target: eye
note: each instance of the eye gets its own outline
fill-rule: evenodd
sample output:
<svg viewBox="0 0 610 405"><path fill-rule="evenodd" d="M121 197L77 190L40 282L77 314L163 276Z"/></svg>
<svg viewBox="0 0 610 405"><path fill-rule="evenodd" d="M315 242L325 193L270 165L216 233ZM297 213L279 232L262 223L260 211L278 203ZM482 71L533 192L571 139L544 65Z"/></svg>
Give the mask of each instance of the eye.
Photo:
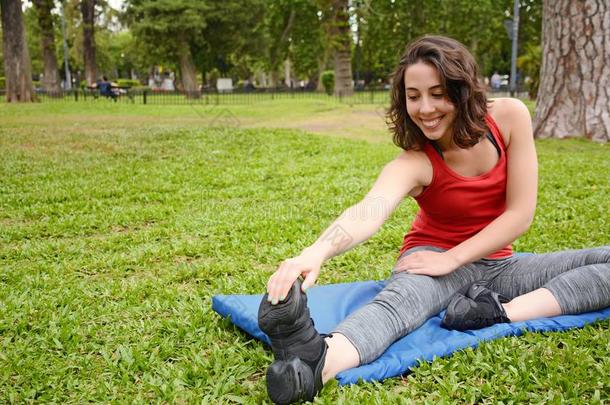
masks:
<svg viewBox="0 0 610 405"><path fill-rule="evenodd" d="M438 98L442 98L446 95L443 93L438 93L436 94L432 94L433 97Z"/></svg>
<svg viewBox="0 0 610 405"><path fill-rule="evenodd" d="M417 96L407 96L407 99L410 101L415 101L417 98Z"/></svg>

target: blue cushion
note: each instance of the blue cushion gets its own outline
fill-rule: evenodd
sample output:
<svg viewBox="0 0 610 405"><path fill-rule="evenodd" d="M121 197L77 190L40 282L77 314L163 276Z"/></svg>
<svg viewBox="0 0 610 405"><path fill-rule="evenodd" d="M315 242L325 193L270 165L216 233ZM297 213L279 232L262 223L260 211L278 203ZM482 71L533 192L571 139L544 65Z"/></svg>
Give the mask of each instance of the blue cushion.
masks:
<svg viewBox="0 0 610 405"><path fill-rule="evenodd" d="M476 347L479 342L514 335L521 335L524 330L536 332L549 331L559 331L582 327L597 320L610 318L610 307L603 310L577 315L560 316L507 324L498 324L480 330L463 332L446 330L440 326L443 313L431 318L416 330L395 342L376 360L371 363L339 373L336 378L341 385L357 383L360 378L365 381L382 380L386 378L402 375L417 364L419 360L433 361L434 356L448 356L454 352L469 347ZM348 315L372 299L385 286L385 281L366 281L318 286L310 288L307 292L309 308L317 330L321 333L329 333ZM223 317L230 316L231 322L252 336L269 344L269 338L258 328L257 319L258 308L263 295L215 295L212 301L213 309Z"/></svg>

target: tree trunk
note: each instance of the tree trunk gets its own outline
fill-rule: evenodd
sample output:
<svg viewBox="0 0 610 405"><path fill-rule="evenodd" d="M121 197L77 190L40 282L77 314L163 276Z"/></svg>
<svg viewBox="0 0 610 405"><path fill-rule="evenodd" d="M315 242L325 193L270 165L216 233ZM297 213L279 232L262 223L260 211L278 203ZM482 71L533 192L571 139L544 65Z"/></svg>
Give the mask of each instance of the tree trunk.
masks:
<svg viewBox="0 0 610 405"><path fill-rule="evenodd" d="M353 88L351 62L351 42L352 42L348 8L349 4L349 0L333 0L334 19L333 23L334 33L333 41L335 45L334 54L334 67L335 79L334 94L341 96L349 96L353 94Z"/></svg>
<svg viewBox="0 0 610 405"><path fill-rule="evenodd" d="M291 67L290 59L286 59L284 63L284 83L288 88L292 88Z"/></svg>
<svg viewBox="0 0 610 405"><path fill-rule="evenodd" d="M610 19L610 5L607 0L559 0L553 1L545 0L543 4L542 34L543 38L543 56L537 102L535 125L535 136L542 138L550 137L563 138L569 136L582 136L600 142L607 142L610 138L610 38L608 34L608 23Z"/></svg>
<svg viewBox="0 0 610 405"><path fill-rule="evenodd" d="M85 71L85 78L89 87L97 81L96 54L94 31L95 17L95 4L96 0L81 0L81 7L83 31L83 47Z"/></svg>
<svg viewBox="0 0 610 405"><path fill-rule="evenodd" d="M43 58L44 69L43 82L43 87L49 94L59 94L59 89L58 70L55 45L53 21L51 13L54 6L54 0L33 0L38 16L38 20L41 36L41 43Z"/></svg>
<svg viewBox="0 0 610 405"><path fill-rule="evenodd" d="M34 100L34 96L31 75L31 63L26 41L22 10L22 5L20 0L0 0L0 9L3 33L3 49L4 67L6 83L6 102L30 102Z"/></svg>
<svg viewBox="0 0 610 405"><path fill-rule="evenodd" d="M270 72L269 79L270 88L275 89L278 87L279 79L279 72L275 69L274 69Z"/></svg>
<svg viewBox="0 0 610 405"><path fill-rule="evenodd" d="M182 84L187 98L200 98L200 92L196 82L196 68L193 62L189 44L186 40L181 40L179 47L179 58Z"/></svg>

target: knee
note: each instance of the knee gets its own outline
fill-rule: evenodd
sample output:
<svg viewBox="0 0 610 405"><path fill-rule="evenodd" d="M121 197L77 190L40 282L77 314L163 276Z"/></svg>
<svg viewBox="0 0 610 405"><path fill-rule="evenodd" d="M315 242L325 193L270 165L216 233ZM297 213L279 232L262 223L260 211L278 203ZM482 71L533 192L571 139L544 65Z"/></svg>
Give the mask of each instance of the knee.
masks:
<svg viewBox="0 0 610 405"><path fill-rule="evenodd" d="M601 246L603 247L595 248L590 250L587 259L587 264L599 264L610 263L610 246Z"/></svg>

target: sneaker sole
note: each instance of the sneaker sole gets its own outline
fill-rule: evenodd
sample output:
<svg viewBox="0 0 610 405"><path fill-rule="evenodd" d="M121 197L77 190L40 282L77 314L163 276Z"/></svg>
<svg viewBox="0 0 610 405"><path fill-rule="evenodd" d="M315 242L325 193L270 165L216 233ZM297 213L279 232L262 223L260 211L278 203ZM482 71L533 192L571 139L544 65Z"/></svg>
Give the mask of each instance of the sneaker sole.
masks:
<svg viewBox="0 0 610 405"><path fill-rule="evenodd" d="M258 324L260 329L268 335L275 333L284 326L288 326L293 325L307 306L305 293L301 292L301 282L298 278L291 288L286 299L273 306L267 299L268 296L267 292L262 298L258 313Z"/></svg>
<svg viewBox="0 0 610 405"><path fill-rule="evenodd" d="M289 404L304 400L309 401L313 400L314 394L314 377L310 368L297 357L294 357L286 361L275 361L267 368L267 391L270 399L276 404Z"/></svg>

